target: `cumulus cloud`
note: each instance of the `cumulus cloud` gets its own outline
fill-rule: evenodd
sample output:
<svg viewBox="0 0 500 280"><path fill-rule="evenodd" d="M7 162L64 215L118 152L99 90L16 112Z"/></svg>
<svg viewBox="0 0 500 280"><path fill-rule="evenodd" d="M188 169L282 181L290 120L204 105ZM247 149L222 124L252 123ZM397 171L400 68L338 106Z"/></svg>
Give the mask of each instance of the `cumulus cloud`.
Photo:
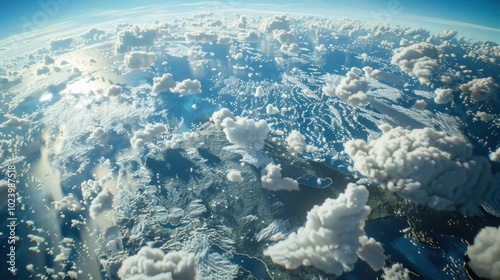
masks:
<svg viewBox="0 0 500 280"><path fill-rule="evenodd" d="M427 104L425 101L426 100L416 100L413 106L414 109L419 110L424 110L426 108Z"/></svg>
<svg viewBox="0 0 500 280"><path fill-rule="evenodd" d="M51 40L50 44L51 50L64 50L69 49L73 41L73 39L72 38L68 38L64 39L62 38L57 39Z"/></svg>
<svg viewBox="0 0 500 280"><path fill-rule="evenodd" d="M476 116L480 118L481 121L487 122L492 120L496 117L493 115L489 114L485 112L478 111L476 114Z"/></svg>
<svg viewBox="0 0 500 280"><path fill-rule="evenodd" d="M478 276L490 279L500 279L500 227L497 228L493 227L485 227L475 237L473 245L470 245L467 250L467 254L470 259L469 265Z"/></svg>
<svg viewBox="0 0 500 280"><path fill-rule="evenodd" d="M480 78L472 80L465 84L460 85L460 88L464 94L470 95L472 101L477 102L484 102L488 101L493 98L496 98L497 91L499 86L491 76L487 78Z"/></svg>
<svg viewBox="0 0 500 280"><path fill-rule="evenodd" d="M290 18L286 15L275 15L270 17L266 17L263 21L260 26L260 29L262 32L269 33L273 32L275 30L283 30L287 31L290 30Z"/></svg>
<svg viewBox="0 0 500 280"><path fill-rule="evenodd" d="M256 90L254 94L255 97L260 97L264 96L265 92L264 94L264 90L262 86L258 86L256 89Z"/></svg>
<svg viewBox="0 0 500 280"><path fill-rule="evenodd" d="M128 51L133 47L145 47L152 46L157 38L157 32L155 29L144 26L135 26L128 30L123 30L118 33L117 40L115 44L115 51L118 53L124 53Z"/></svg>
<svg viewBox="0 0 500 280"><path fill-rule="evenodd" d="M152 63L156 62L156 55L153 53L146 52L140 51L135 51L128 53L125 57L125 63L129 69L145 69L150 67Z"/></svg>
<svg viewBox="0 0 500 280"><path fill-rule="evenodd" d="M241 16L235 21L234 26L234 27L243 29L246 28L247 28L248 20L249 19L245 16Z"/></svg>
<svg viewBox="0 0 500 280"><path fill-rule="evenodd" d="M371 210L366 204L368 197L368 190L363 186L350 183L344 192L335 199L328 198L321 206L316 205L308 212L306 224L290 235L286 239L268 247L263 254L271 257L274 262L284 266L288 269L295 269L301 266L313 266L327 273L338 275L353 270L358 258L361 254L372 268L378 270L382 268L385 257L380 243L368 238L364 230L365 221ZM364 244L371 247L364 249Z"/></svg>
<svg viewBox="0 0 500 280"><path fill-rule="evenodd" d="M400 263L395 263L397 264L394 264L390 267L384 267L383 269L384 273L382 277L383 277L384 280L410 280L409 274L409 270L403 267Z"/></svg>
<svg viewBox="0 0 500 280"><path fill-rule="evenodd" d="M24 125L32 123L27 119L21 118L20 118L11 114L6 114L4 115L8 120L0 124L0 127L12 127L19 128Z"/></svg>
<svg viewBox="0 0 500 280"><path fill-rule="evenodd" d="M489 162L486 158L472 155L472 148L462 139L456 136L448 136L443 132L438 132L431 128L408 130L399 127L385 131L381 137L368 143L362 140L351 140L344 144L345 152L354 160L354 169L378 183L383 187L403 198L407 199L417 204L421 204L439 210L456 210L464 215L473 215L480 214L480 206L491 194L495 187L492 181Z"/></svg>
<svg viewBox="0 0 500 280"><path fill-rule="evenodd" d="M489 157L491 161L498 162L500 162L500 147L498 148L497 149L497 150L491 153L490 153Z"/></svg>
<svg viewBox="0 0 500 280"><path fill-rule="evenodd" d="M203 43L215 41L218 39L217 35L212 33L196 32L191 33L187 32L185 35L186 42L191 43L199 42Z"/></svg>
<svg viewBox="0 0 500 280"><path fill-rule="evenodd" d="M334 90L332 87L328 86L323 87L322 92L329 96L336 96L350 103L354 106L364 105L368 103L368 96L365 94L368 90L368 83L365 77L361 77L362 73L361 69L354 67L349 71L347 72L346 77L341 80L339 85Z"/></svg>
<svg viewBox="0 0 500 280"><path fill-rule="evenodd" d="M257 42L260 40L260 36L254 31L251 30L246 32L239 32L237 36L239 40L244 41L253 42Z"/></svg>
<svg viewBox="0 0 500 280"><path fill-rule="evenodd" d="M281 171L281 165L276 165L270 162L261 172L261 186L262 188L274 191L284 190L291 191L295 190L299 190L298 183L296 180L286 177L282 178Z"/></svg>
<svg viewBox="0 0 500 280"><path fill-rule="evenodd" d="M238 146L242 148L253 148L260 151L264 146L264 141L266 138L269 131L271 130L266 121L264 120L255 121L255 120L242 117L236 117L235 119L226 117L222 120L221 126L225 128L223 130L225 133L226 137L229 142Z"/></svg>
<svg viewBox="0 0 500 280"><path fill-rule="evenodd" d="M423 42L400 48L394 50L394 54L391 60L392 64L399 66L401 70L407 73L411 76L419 79L421 83L429 83L429 79L434 73L438 71L440 67L438 50L434 45Z"/></svg>
<svg viewBox="0 0 500 280"><path fill-rule="evenodd" d="M289 44L282 44L280 48L281 51L286 52L293 54L297 54L300 53L300 48L296 43L293 43Z"/></svg>
<svg viewBox="0 0 500 280"><path fill-rule="evenodd" d="M175 87L171 90L172 92L177 93L181 96L193 94L198 94L202 92L201 89L201 83L197 80L186 79L181 82L176 83Z"/></svg>
<svg viewBox="0 0 500 280"><path fill-rule="evenodd" d="M175 82L173 78L173 75L169 73L165 73L160 77L154 77L153 79L153 83L152 92L156 94L157 94L164 91L170 90L176 86Z"/></svg>
<svg viewBox="0 0 500 280"><path fill-rule="evenodd" d="M452 93L453 93L452 89L446 88L439 88L435 90L436 98L435 96L434 101L438 104L445 104L450 102L453 98Z"/></svg>
<svg viewBox="0 0 500 280"><path fill-rule="evenodd" d="M310 145L306 144L305 140L305 136L300 133L300 132L296 130L292 130L288 136L286 137L287 149L289 153L295 154L305 152L314 152L318 150L318 148L312 145Z"/></svg>
<svg viewBox="0 0 500 280"><path fill-rule="evenodd" d="M230 110L226 108L223 108L219 110L214 112L211 117L210 120L210 121L214 122L214 123L217 127L221 126L222 121L226 118L230 118L234 120L234 115Z"/></svg>
<svg viewBox="0 0 500 280"><path fill-rule="evenodd" d="M374 69L368 66L366 66L362 68L367 78L371 78L375 79L379 81L385 81L391 83L397 83L401 82L401 78L397 77L392 74L378 69Z"/></svg>
<svg viewBox="0 0 500 280"><path fill-rule="evenodd" d="M89 213L91 218L95 218L105 211L108 210L112 210L113 196L109 189L105 188L92 200L89 210Z"/></svg>
<svg viewBox="0 0 500 280"><path fill-rule="evenodd" d="M245 180L243 178L240 171L236 170L230 170L227 174L227 178L230 182L241 183Z"/></svg>
<svg viewBox="0 0 500 280"><path fill-rule="evenodd" d="M227 35L219 35L219 37L217 39L217 44L231 44L233 41L231 36Z"/></svg>
<svg viewBox="0 0 500 280"><path fill-rule="evenodd" d="M92 131L87 140L87 141L91 141L89 140L93 139L99 140L104 135L105 131L102 127L95 127L91 129L93 130Z"/></svg>
<svg viewBox="0 0 500 280"><path fill-rule="evenodd" d="M133 136L130 140L131 146L135 149L139 149L143 147L148 142L160 136L168 130L167 126L163 124L158 123L156 124L147 124L144 129L145 130L135 132Z"/></svg>
<svg viewBox="0 0 500 280"><path fill-rule="evenodd" d="M273 37L276 41L277 40L282 44L287 44L296 43L296 37L292 32L284 30L274 30L273 33Z"/></svg>
<svg viewBox="0 0 500 280"><path fill-rule="evenodd" d="M123 262L118 272L119 277L124 280L131 279L152 279L160 280L173 279L194 280L196 275L196 263L194 254L183 251L172 251L165 254L161 249L146 247L142 247L137 254L127 257Z"/></svg>
<svg viewBox="0 0 500 280"><path fill-rule="evenodd" d="M117 96L121 94L122 90L122 88L120 86L116 85L111 85L106 92L106 95L109 96Z"/></svg>
<svg viewBox="0 0 500 280"><path fill-rule="evenodd" d="M274 115L280 113L279 109L275 106L271 105L273 104L268 104L266 107L266 114L270 115Z"/></svg>

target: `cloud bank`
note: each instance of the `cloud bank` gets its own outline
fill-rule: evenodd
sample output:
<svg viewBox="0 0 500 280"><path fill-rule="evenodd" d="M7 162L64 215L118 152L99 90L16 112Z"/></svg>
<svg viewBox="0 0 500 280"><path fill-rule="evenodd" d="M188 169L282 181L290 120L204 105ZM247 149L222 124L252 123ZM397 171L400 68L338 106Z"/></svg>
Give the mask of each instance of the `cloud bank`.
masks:
<svg viewBox="0 0 500 280"><path fill-rule="evenodd" d="M478 276L490 279L500 279L500 227L497 228L493 227L485 227L475 237L473 245L470 245L467 250L467 254L470 259L469 265Z"/></svg>
<svg viewBox="0 0 500 280"><path fill-rule="evenodd" d="M439 54L437 49L434 45L423 42L400 48L394 50L394 54L391 60L392 64L399 66L401 70L407 73L411 76L419 79L421 83L429 83L429 80L432 75L439 70L440 66L439 61Z"/></svg>
<svg viewBox="0 0 500 280"><path fill-rule="evenodd" d="M313 207L308 213L305 226L300 228L286 239L268 247L263 254L271 257L274 262L284 266L288 269L295 269L301 266L313 266L327 273L338 275L353 270L359 256L363 258L373 269L378 270L382 268L385 258L381 244L367 237L364 230L365 221L371 210L366 204L368 197L368 190L363 186L350 183L344 192L335 199L328 198L322 205Z"/></svg>
<svg viewBox="0 0 500 280"><path fill-rule="evenodd" d="M347 72L346 77L341 80L339 85L333 91L333 88L328 86L323 87L322 92L329 96L336 96L345 101L349 102L355 107L363 105L368 104L368 96L365 94L368 90L368 83L365 77L362 77L362 70L358 68L354 67L349 71Z"/></svg>
<svg viewBox="0 0 500 280"><path fill-rule="evenodd" d="M130 256L124 260L118 272L119 278L126 280L134 279L137 280L141 279L160 280L175 279L194 280L196 275L195 254L182 251L173 251L166 254L160 249L147 247L142 247L136 255Z"/></svg>
<svg viewBox="0 0 500 280"><path fill-rule="evenodd" d="M421 204L439 210L456 210L465 215L473 215L480 214L480 206L492 193L496 185L493 184L490 171L490 164L486 158L472 155L472 148L462 139L456 136L448 136L443 132L438 132L431 128L408 130L399 127L385 131L381 138L367 142L360 140L351 140L344 144L345 152L354 160L354 169L378 183L383 187L403 198L407 199L417 204Z"/></svg>
<svg viewBox="0 0 500 280"><path fill-rule="evenodd" d="M270 162L261 172L261 187L268 190L274 191L285 190L290 191L295 190L299 190L298 183L296 180L286 177L282 179L281 170L281 165L276 165Z"/></svg>
<svg viewBox="0 0 500 280"><path fill-rule="evenodd" d="M236 117L235 119L226 117L222 121L221 125L228 141L242 148L253 148L260 151L264 146L264 141L271 129L268 125L265 120L254 121L256 120L240 117Z"/></svg>

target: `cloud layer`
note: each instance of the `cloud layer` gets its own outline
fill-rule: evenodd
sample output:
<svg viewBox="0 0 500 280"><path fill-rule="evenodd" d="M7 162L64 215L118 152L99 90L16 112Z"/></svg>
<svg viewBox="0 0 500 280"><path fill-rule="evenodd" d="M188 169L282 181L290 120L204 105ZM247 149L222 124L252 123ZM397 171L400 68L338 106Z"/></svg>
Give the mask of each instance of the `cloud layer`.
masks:
<svg viewBox="0 0 500 280"><path fill-rule="evenodd" d="M136 255L130 256L124 260L118 272L119 277L124 280L133 279L154 279L158 280L175 279L181 279L190 280L195 279L196 274L195 257L194 253L189 253L182 251L173 251L166 254L160 249L147 247L142 247Z"/></svg>
<svg viewBox="0 0 500 280"><path fill-rule="evenodd" d="M366 260L370 266L376 270L381 269L385 260L383 249L379 243L367 237L364 230L364 224L370 212L370 207L366 206L368 191L363 185L359 186L351 183L347 186L346 190L335 199L327 199L321 206L314 206L312 210L308 212L305 226L300 228L286 239L268 247L263 254L271 257L274 262L284 266L288 269L295 269L301 266L313 266L327 273L340 275L344 272L352 271L359 256Z"/></svg>
<svg viewBox="0 0 500 280"><path fill-rule="evenodd" d="M235 119L227 117L222 120L221 126L224 127L223 131L225 132L227 140L231 143L236 145L242 148L253 148L259 150L264 147L264 141L266 138L268 133L271 130L265 120L255 121L255 120L242 117L236 117Z"/></svg>
<svg viewBox="0 0 500 280"><path fill-rule="evenodd" d="M456 210L465 215L474 215L480 213L480 206L491 194L496 186L492 182L489 163L486 158L472 155L472 148L462 139L456 136L448 136L431 128L408 130L398 127L386 131L379 139L367 142L360 140L351 140L344 145L345 151L354 161L354 169L363 175L381 184L381 186L412 202L440 210Z"/></svg>
<svg viewBox="0 0 500 280"><path fill-rule="evenodd" d="M469 265L478 276L490 279L500 279L500 227L497 228L493 227L485 227L475 237L473 245L470 245L467 250L467 254L470 259Z"/></svg>

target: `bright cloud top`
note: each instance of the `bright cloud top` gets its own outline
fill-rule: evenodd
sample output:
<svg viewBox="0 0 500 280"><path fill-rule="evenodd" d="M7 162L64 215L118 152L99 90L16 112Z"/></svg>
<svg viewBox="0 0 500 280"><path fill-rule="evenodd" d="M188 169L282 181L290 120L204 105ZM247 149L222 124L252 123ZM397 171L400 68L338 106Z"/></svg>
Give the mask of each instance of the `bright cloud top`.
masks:
<svg viewBox="0 0 500 280"><path fill-rule="evenodd" d="M471 100L475 102L486 102L495 97L496 91L498 90L499 86L492 77L482 78L475 79L465 84L460 85L460 89L461 89L463 93L470 95Z"/></svg>
<svg viewBox="0 0 500 280"><path fill-rule="evenodd" d="M168 130L167 126L163 124L147 124L144 129L145 130L135 132L133 136L130 140L130 141L132 148L136 149L141 148L148 142L160 136Z"/></svg>
<svg viewBox="0 0 500 280"><path fill-rule="evenodd" d="M173 251L166 254L160 249L147 247L142 247L136 255L130 256L124 260L118 272L119 277L124 280L129 279L166 279L184 279L188 280L195 279L196 273L195 254L182 251Z"/></svg>
<svg viewBox="0 0 500 280"><path fill-rule="evenodd" d="M297 181L291 178L286 177L282 179L281 170L281 165L277 165L270 163L261 171L261 184L262 188L274 191L283 190L291 191L294 190L299 190L298 183Z"/></svg>
<svg viewBox="0 0 500 280"><path fill-rule="evenodd" d="M156 56L154 53L139 51L134 51L125 55L125 63L129 69L137 70L140 69L146 69L150 67L152 63L156 62Z"/></svg>
<svg viewBox="0 0 500 280"><path fill-rule="evenodd" d="M214 112L211 117L210 119L217 127L221 126L222 121L226 118L230 118L234 120L234 115L230 110L226 108L223 108L219 110Z"/></svg>
<svg viewBox="0 0 500 280"><path fill-rule="evenodd" d="M478 276L490 279L500 279L500 227L497 228L493 227L485 227L475 237L473 245L469 246L467 250L467 254L470 259L469 265Z"/></svg>
<svg viewBox="0 0 500 280"><path fill-rule="evenodd" d="M398 127L386 131L378 140L373 140L368 143L362 140L351 140L344 145L345 151L354 161L354 169L358 171L363 175L381 184L385 188L410 201L440 210L456 210L465 215L475 215L480 213L480 206L491 194L496 186L491 181L490 164L486 158L472 155L472 148L462 139L456 136L448 136L431 128L408 130Z"/></svg>
<svg viewBox="0 0 500 280"><path fill-rule="evenodd" d="M193 94L198 94L202 92L201 87L201 83L197 80L186 79L181 82L176 83L175 87L171 90L172 92L177 93L181 96Z"/></svg>
<svg viewBox="0 0 500 280"><path fill-rule="evenodd" d="M366 204L368 197L368 191L363 185L358 186L352 183L347 186L346 190L335 199L327 199L321 206L315 206L308 212L305 226L300 228L286 239L268 247L263 254L271 257L274 262L284 266L288 269L295 269L301 266L313 266L325 272L340 275L344 272L352 271L359 255L375 270L381 269L385 261L384 251L380 243L366 237L364 226L366 220L371 210ZM364 248L367 243L369 248Z"/></svg>
<svg viewBox="0 0 500 280"><path fill-rule="evenodd" d="M290 134L286 137L287 148L288 152L293 153L291 154L296 154L304 152L314 152L318 150L318 148L312 145L308 145L305 140L305 136L300 133L300 132L296 130L292 130Z"/></svg>
<svg viewBox="0 0 500 280"><path fill-rule="evenodd" d="M228 141L242 148L253 148L260 151L264 146L264 141L266 138L268 133L271 130L266 121L264 120L255 121L255 120L242 117L236 117L235 119L226 117L222 121L221 125Z"/></svg>
<svg viewBox="0 0 500 280"><path fill-rule="evenodd" d="M419 79L421 83L429 83L429 79L434 73L438 71L440 67L439 60L439 54L437 49L434 45L424 42L400 48L394 50L394 54L391 60L392 64L399 66L401 70L407 73L411 76Z"/></svg>
<svg viewBox="0 0 500 280"><path fill-rule="evenodd" d="M346 77L341 80L339 85L334 89L332 87L328 86L323 87L322 92L329 96L336 96L343 100L348 102L355 106L359 106L364 105L368 103L368 97L366 93L368 90L368 83L365 77L362 77L362 70L358 68L354 67L349 71L347 72Z"/></svg>

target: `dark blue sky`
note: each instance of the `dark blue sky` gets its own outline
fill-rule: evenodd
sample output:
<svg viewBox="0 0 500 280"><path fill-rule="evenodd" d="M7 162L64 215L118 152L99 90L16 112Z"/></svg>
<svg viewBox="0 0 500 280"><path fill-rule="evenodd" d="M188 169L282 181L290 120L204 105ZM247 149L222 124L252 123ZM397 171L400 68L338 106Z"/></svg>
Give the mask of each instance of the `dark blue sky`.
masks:
<svg viewBox="0 0 500 280"><path fill-rule="evenodd" d="M449 0L354 0L347 1L329 0L257 1L230 0L221 0L222 3L233 3L238 1L242 3L256 2L276 4L282 3L287 4L292 2L302 4L306 7L322 6L327 7L331 6L333 11L343 6L353 9L358 9L364 13L370 13L384 11L390 11L391 7L395 7L404 13L466 22L500 29L500 0L461 0L457 1ZM21 33L23 27L31 23L48 24L57 20L73 15L92 12L96 10L119 9L145 5L152 3L173 3L200 2L198 1L168 1L164 0L146 1L135 0L131 1L107 0L89 0L85 1L79 0L0 0L0 38L4 38L9 34Z"/></svg>

